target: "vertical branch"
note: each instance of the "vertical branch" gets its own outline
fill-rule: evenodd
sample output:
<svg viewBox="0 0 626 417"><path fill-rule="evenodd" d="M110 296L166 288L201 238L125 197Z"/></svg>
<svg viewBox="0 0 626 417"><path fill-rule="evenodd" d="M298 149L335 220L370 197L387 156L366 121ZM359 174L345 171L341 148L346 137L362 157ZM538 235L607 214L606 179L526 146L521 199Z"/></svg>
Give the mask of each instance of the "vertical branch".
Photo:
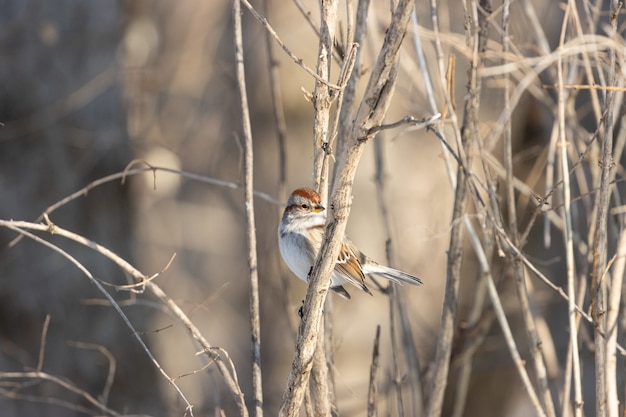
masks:
<svg viewBox="0 0 626 417"><path fill-rule="evenodd" d="M456 312L458 304L463 250L464 224L461 220L466 213L468 189L464 170L470 167L471 152L466 152L464 148L470 146L477 139L477 130L480 90L481 85L478 70L482 60L479 53L483 51L487 41L488 27L484 13L490 13L491 7L488 1L481 0L481 13L476 1L471 1L471 9L466 12L472 14L466 19L470 22L467 30L473 30L467 36L471 41L472 55L470 61L468 91L464 106L464 118L461 130L460 146L458 152L462 159L462 164L457 169L455 197L451 224L452 224L448 255L446 284L439 335L437 340L437 344L430 400L428 404L427 413L428 417L437 417L441 415L447 380L455 326Z"/></svg>
<svg viewBox="0 0 626 417"><path fill-rule="evenodd" d="M370 376L368 393L367 406L367 417L377 417L377 411L376 407L377 403L377 390L376 377L379 365L379 352L380 330L380 324L377 327L373 350L372 358L372 362L370 368Z"/></svg>
<svg viewBox="0 0 626 417"><path fill-rule="evenodd" d="M522 260L517 257L511 256L516 291L519 301L530 353L536 376L539 394L547 416L555 417L555 409L549 387L546 367L542 350L542 345L538 335L537 328L531 307ZM508 219L508 231L514 244L520 245L517 221L516 204L514 188L512 148L511 118L507 118L503 132L504 140L504 159L506 194L506 200ZM510 1L506 0L504 4L502 21L503 37L502 44L505 57L510 51L508 29L510 6ZM504 103L506 108L511 107L509 85L510 77L508 73L504 75Z"/></svg>
<svg viewBox="0 0 626 417"><path fill-rule="evenodd" d="M466 210L468 189L463 172L463 166L458 166L457 173L456 187L453 213L451 222L452 227L448 253L447 274L443 308L434 364L434 374L431 387L431 395L427 411L428 417L437 417L441 414L447 379L454 332L454 324L459 297L459 289L462 261L464 229L461 220Z"/></svg>
<svg viewBox="0 0 626 417"><path fill-rule="evenodd" d="M487 304L485 301L487 289L485 280L480 279L477 283L467 320L467 324L465 328L470 335L462 338L469 341L463 345L463 351L460 355L460 359L458 375L456 382L454 405L452 412L451 417L462 417L465 413L465 408L472 375L473 363L473 358L478 349L482 344L492 326L493 319L492 314L487 313Z"/></svg>
<svg viewBox="0 0 626 417"><path fill-rule="evenodd" d="M596 417L605 417L607 396L606 389L606 340L604 336L606 329L605 294L605 284L603 280L606 274L607 260L607 227L610 190L610 172L613 165L613 136L614 110L613 105L615 97L615 90L608 90L604 104L605 118L605 129L601 144L601 164L600 187L596 206L598 211L593 242L593 262L591 292L592 301L591 306L591 311L595 326L594 338L595 348L596 413ZM616 85L616 53L612 47L609 51L609 85ZM618 0L611 0L609 23L613 31L617 31L617 15L620 7Z"/></svg>
<svg viewBox="0 0 626 417"><path fill-rule="evenodd" d="M327 382L328 386L327 391L328 401L330 402L331 414L335 417L338 413L338 406L336 400L336 395L334 355L334 349L335 345L334 340L334 324L332 320L334 306L332 297L328 297L326 300L324 310L324 334L325 364L328 373Z"/></svg>
<svg viewBox="0 0 626 417"><path fill-rule="evenodd" d="M272 103L274 120L276 126L276 130L278 142L279 160L279 172L278 197L280 201L286 201L287 196L286 183L287 178L286 159L286 141L287 131L282 96L279 82L280 76L279 65L276 57L274 53L272 38L269 32L265 31L267 54L268 52L270 94ZM269 0L264 0L264 11L266 18L269 13Z"/></svg>
<svg viewBox="0 0 626 417"><path fill-rule="evenodd" d="M348 137L353 121L353 108L356 92L356 85L360 75L359 69L363 49L361 46L356 52L354 64L348 80L343 92L341 107L343 110L339 116L338 140L336 147L336 154L339 155L345 152L344 148L347 141L342 139ZM353 43L355 44L362 45L367 31L367 19L370 0L359 0L357 8L356 22ZM335 163L335 172L338 167Z"/></svg>
<svg viewBox="0 0 626 417"><path fill-rule="evenodd" d="M263 417L263 403L260 341L260 321L258 287L258 273L256 243L256 232L254 214L253 165L253 151L252 136L245 78L240 0L233 0L233 8L235 51L236 75L239 92L242 115L242 122L244 141L244 187L248 257L250 288L249 302L250 306L252 362L252 372L254 415L258 417Z"/></svg>
<svg viewBox="0 0 626 417"><path fill-rule="evenodd" d="M626 269L626 230L622 229L616 254L616 260L614 266L610 288L607 313L607 368L606 372L607 398L607 405L608 417L619 417L619 399L617 389L617 350L618 320L620 309L620 302L622 302L623 280Z"/></svg>
<svg viewBox="0 0 626 417"><path fill-rule="evenodd" d="M320 80L330 81L331 65L338 5L338 0L321 1L321 12L320 37L318 50L317 73L320 78L316 81L313 95L314 117L314 164L313 168L314 180L314 187L320 194L323 204L326 204L328 193L328 186L329 158L331 151L330 125L331 95L330 87ZM322 416L329 416L331 411L329 382L326 356L325 337L320 337L317 342L312 369L312 377L314 384L312 395L315 415ZM319 331L325 334L333 328L324 329L324 321L330 321L330 313L327 309L324 314L327 320L321 319Z"/></svg>
<svg viewBox="0 0 626 417"><path fill-rule="evenodd" d="M509 325L492 276L487 258L479 239L475 233L469 232L469 237L479 262L481 272L487 284L488 293L497 319L499 323L512 358L524 385L528 392L532 404L538 416L545 417L546 415L542 407L525 368L525 364L520 355L515 343L511 329ZM464 222L469 223L467 215L463 215Z"/></svg>
<svg viewBox="0 0 626 417"><path fill-rule="evenodd" d="M416 348L413 343L413 337L404 299L394 283L389 283L388 289L390 320L390 336L392 347L392 354L395 376L395 385L399 417L404 415L404 404L402 393L403 368L399 366L398 353L404 353L409 375L410 390L412 403L412 415L417 417L423 415L423 401L419 359L416 353ZM393 253L390 216L385 196L386 175L385 171L384 138L383 132L380 132L374 142L375 174L377 197L384 225L387 257L387 264L394 267L395 263ZM396 323L400 328L400 337L396 333ZM402 340L402 344L398 346L398 339Z"/></svg>
<svg viewBox="0 0 626 417"><path fill-rule="evenodd" d="M393 389L395 392L397 412L399 417L404 417L404 409L405 409L401 386L402 378L402 373L399 361L399 355L398 338L396 330L396 323L399 321L396 317L397 310L393 304L397 298L394 294L398 292L392 284L389 288L389 306L390 336L392 353L393 375Z"/></svg>
<svg viewBox="0 0 626 417"><path fill-rule="evenodd" d="M567 144L565 128L565 98L562 57L559 53L557 66L558 88L558 135L559 139L561 175L563 184L563 216L565 220L565 226L563 230L565 243L566 256L568 303L568 314L571 352L575 401L574 410L576 417L582 417L582 397L580 365L578 346L577 326L575 304L575 270L572 223L571 204L571 191L567 150ZM563 44L566 30L570 7L568 7L563 20L560 43Z"/></svg>
<svg viewBox="0 0 626 417"><path fill-rule="evenodd" d="M398 346L398 337L396 331L396 324L400 321L395 317L398 311L397 304L400 300L397 290L393 284L389 282L388 291L390 330L390 337L392 350L393 376L395 395L396 393L396 405L399 417L404 417L404 402L402 392L402 373L398 357L401 350ZM385 233L387 265L393 266L393 250L391 244L391 230L388 209L384 196L385 180L385 174L384 161L382 142L384 138L383 132L380 132L374 144L375 167L376 167L375 179L377 194L377 199L383 220Z"/></svg>
<svg viewBox="0 0 626 417"><path fill-rule="evenodd" d="M286 142L287 130L284 112L283 102L279 84L280 74L278 62L274 53L272 38L269 31L265 31L267 54L268 54L270 94L273 108L273 114L276 127L278 146L278 169L279 173L278 184L278 200L282 202L287 201L287 161ZM288 314L290 309L289 296L289 291L291 279L285 271L284 264L279 262L280 274L283 290L281 296L289 326L290 333L295 336L295 332L297 328L296 320L294 314ZM264 0L264 13L267 18L269 14L269 0ZM283 211L283 207L279 207L279 213Z"/></svg>
<svg viewBox="0 0 626 417"><path fill-rule="evenodd" d="M315 89L313 94L314 118L314 187L321 196L324 205L328 195L328 181L330 146L330 121L331 93L329 85L317 79L315 85ZM328 81L330 77L333 45L335 34L335 29L337 16L338 0L321 1L321 15L320 38L318 52L317 73L322 80Z"/></svg>
<svg viewBox="0 0 626 417"><path fill-rule="evenodd" d="M324 337L319 337L317 346L314 352L311 376L310 387L314 412L314 416L319 417L326 416L330 417L331 413L331 399L329 387L329 369L327 365L326 350L326 341ZM323 315L320 325L320 333L325 330L326 315Z"/></svg>
<svg viewBox="0 0 626 417"><path fill-rule="evenodd" d="M322 245L311 274L304 306L304 314L299 330L295 355L279 415L284 416L298 416L311 368L313 352L317 343L323 306L328 290L331 272L336 262L350 209L351 191L358 164L367 141L375 135L371 128L381 124L390 102L396 77L400 46L404 38L408 21L414 5L414 0L399 0L390 25L386 32L385 40L373 70L362 101L356 116L349 136L345 138L348 142L344 152L337 156L338 167Z"/></svg>

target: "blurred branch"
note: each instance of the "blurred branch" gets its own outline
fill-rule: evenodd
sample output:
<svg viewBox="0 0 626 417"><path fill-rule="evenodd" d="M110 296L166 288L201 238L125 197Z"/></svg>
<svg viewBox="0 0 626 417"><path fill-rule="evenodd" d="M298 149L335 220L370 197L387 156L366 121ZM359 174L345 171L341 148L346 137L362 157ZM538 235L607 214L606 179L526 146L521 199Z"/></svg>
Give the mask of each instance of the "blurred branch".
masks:
<svg viewBox="0 0 626 417"><path fill-rule="evenodd" d="M619 399L617 381L618 376L617 363L617 344L620 308L620 303L623 302L622 293L624 290L624 275L626 271L626 229L622 229L617 247L612 277L609 287L609 294L607 308L607 318L606 327L607 337L606 348L607 362L606 377L608 413L609 417L618 417L618 413Z"/></svg>
<svg viewBox="0 0 626 417"><path fill-rule="evenodd" d="M324 84L328 87L334 90L339 90L343 87L332 83L325 80L309 67L288 48L280 38L264 16L258 13L250 3L246 0L240 0L242 3L252 14L266 29L272 36L287 55L299 66L318 81Z"/></svg>
<svg viewBox="0 0 626 417"><path fill-rule="evenodd" d="M372 356L372 360L370 368L370 373L368 394L367 401L367 417L377 417L377 388L376 379L377 373L379 366L379 352L380 332L381 328L378 324L376 331Z"/></svg>
<svg viewBox="0 0 626 417"><path fill-rule="evenodd" d="M607 237L608 215L611 180L611 171L614 167L613 152L613 146L615 101L616 91L607 91L604 104L605 114L605 130L601 141L600 180L600 190L595 203L596 213L592 251L593 257L593 267L591 273L591 285L590 289L591 303L591 314L594 320L595 372L596 404L595 413L596 417L605 417L607 413L607 399L609 394L613 398L617 397L617 393L608 394L606 390L607 354L607 346L605 337L606 327L606 311L605 300L607 264ZM617 54L615 48L611 48L608 52L608 79L609 85L616 85L618 80L617 65ZM610 32L617 33L617 19L622 3L617 0L611 0L609 18Z"/></svg>
<svg viewBox="0 0 626 417"><path fill-rule="evenodd" d="M459 366L458 376L456 379L454 405L451 417L462 417L465 413L465 407L470 386L470 382L472 375L474 357L478 350L482 345L490 330L495 316L491 310L489 310L485 300L487 292L487 287L485 279L479 279L475 287L469 313L466 324L462 325L458 344L461 350L457 355L456 351L452 353L451 362L452 367Z"/></svg>
<svg viewBox="0 0 626 417"><path fill-rule="evenodd" d="M531 402L538 416L545 417L546 415L525 368L525 363L522 359L517 348L511 329L509 325L491 273L489 263L479 239L475 233L468 233L471 242L479 261L481 272L487 283L488 293L499 323L506 341L510 353L517 370L531 399ZM468 217L464 216L465 223L469 223Z"/></svg>
<svg viewBox="0 0 626 417"><path fill-rule="evenodd" d="M85 267L81 265L76 259L58 247L22 229L36 230L63 237L76 242L97 252L114 262L124 271L140 282L145 282L146 289L159 299L186 328L194 340L198 342L204 351L215 363L236 403L241 416L247 417L248 413L245 405L243 392L239 386L235 368L230 369L221 357L203 336L199 330L177 304L153 281L145 280L146 276L125 260L106 248L93 241L51 223L45 225L21 221L0 220L0 227L5 227L22 234L60 253L81 270L104 295L122 318L158 370L177 391L187 406L187 411L192 412L192 407L180 389L166 373L152 354L117 303Z"/></svg>
<svg viewBox="0 0 626 417"><path fill-rule="evenodd" d="M0 142L12 139L15 139L35 133L51 125L70 114L86 106L104 93L108 89L112 87L115 83L119 74L117 64L114 64L96 75L91 79L64 98L46 107L42 110L34 114L24 118L10 121L2 124L0 132Z"/></svg>
<svg viewBox="0 0 626 417"><path fill-rule="evenodd" d="M530 299L523 264L518 258L511 256L509 260L512 266L516 291L526 334L526 340L531 357L531 361L534 369L538 392L544 411L548 417L555 417L556 413L549 385L541 340L538 335L533 306ZM505 191L508 222L507 229L515 245L520 245L513 178L513 163L512 126L511 119L507 119L503 132L505 180ZM506 0L504 4L502 22L502 35L503 55L508 55L510 48L509 31L510 1ZM504 101L506 110L510 105L509 99L510 91L509 74L504 74ZM490 198L495 202L498 198L494 195ZM495 204L494 212L499 211ZM497 220L503 216L495 216Z"/></svg>
<svg viewBox="0 0 626 417"><path fill-rule="evenodd" d="M244 64L241 13L241 5L240 0L233 0L233 7L236 75L239 93L244 141L244 185L246 224L246 232L248 251L248 263L250 287L249 299L251 334L252 376L254 413L255 417L263 417L263 398L261 360L261 341L258 274L256 234L253 188L253 178L254 168L252 133L245 80L245 68Z"/></svg>
<svg viewBox="0 0 626 417"><path fill-rule="evenodd" d="M462 268L464 227L461 220L466 215L467 199L469 188L465 171L471 167L471 150L478 139L478 117L480 98L481 80L477 73L481 66L488 33L487 19L491 11L491 2L480 0L480 6L477 1L470 2L466 11L467 26L466 24L467 40L472 50L468 73L468 92L465 99L464 110L464 118L458 148L459 157L452 220L452 228L448 252L447 274L444 301L441 316L441 322L437 344L432 383L431 394L427 408L427 416L432 417L437 417L441 415L448 377L449 367L455 329L456 314L459 300L459 290Z"/></svg>
<svg viewBox="0 0 626 417"><path fill-rule="evenodd" d="M337 141L335 154L339 155L344 154L347 141L342 139L348 136L353 122L353 117L356 88L357 83L361 76L360 69L361 59L363 52L363 43L367 30L367 22L370 0L358 0L356 19L354 33L353 45L360 45L355 51L354 60L351 71L348 75L347 81L344 88L341 92L342 96L339 100L341 101L340 107L342 111L338 113L338 125L336 128L336 136L341 139ZM335 163L334 170L334 176L336 178L337 166Z"/></svg>
<svg viewBox="0 0 626 417"><path fill-rule="evenodd" d="M430 5L431 13L430 13L434 36L434 46L437 58L437 62L440 87L440 96L444 97L445 103L442 112L452 129L455 142L458 143L460 135L460 130L456 113L456 103L454 85L455 84L454 71L456 59L455 55L450 55L446 61L442 45L440 26L438 14L437 0L431 0ZM447 150L447 141L443 133L440 128L432 129L436 126L430 126L431 130L434 131L440 140L440 145L442 149L448 180L453 190L456 188L456 177L454 168ZM426 71L422 67L422 72L425 76L426 90L429 104L433 113L439 113L437 105L437 100L434 94L434 89L429 87L433 83L430 77L430 73ZM416 29L414 38L414 42L420 62L420 66L423 65L421 57L423 53L421 46L421 40L419 40L419 33ZM413 23L417 30L418 24L416 17ZM425 29L421 26L419 26L420 31Z"/></svg>
<svg viewBox="0 0 626 417"><path fill-rule="evenodd" d="M578 348L578 333L575 306L575 269L572 222L570 174L568 167L567 144L567 137L565 129L565 117L566 93L561 87L558 91L558 145L560 152L561 180L563 181L563 199L564 203L562 209L565 226L562 230L565 243L566 267L567 274L568 306L568 318L570 339L574 389L574 412L576 417L582 417L583 413L582 390L582 384L579 353ZM564 84L562 59L559 57L557 68L557 78L560 85ZM569 11L563 21L560 44L564 43Z"/></svg>
<svg viewBox="0 0 626 417"><path fill-rule="evenodd" d="M278 144L279 158L279 173L278 196L279 201L283 202L287 200L286 179L287 175L286 148L287 129L282 96L279 83L281 76L279 69L279 64L274 52L274 49L270 33L266 30L265 34L268 59L268 72L271 98L273 111L272 112L274 119ZM269 13L269 6L270 0L263 0L264 12L267 17Z"/></svg>
<svg viewBox="0 0 626 417"><path fill-rule="evenodd" d="M114 356L105 346L96 344L73 341L68 341L69 346L79 349L91 350L99 352L103 356L105 357L109 364L107 377L102 392L99 396L103 404L107 404L112 386L115 378L116 366L116 360Z"/></svg>
<svg viewBox="0 0 626 417"><path fill-rule="evenodd" d="M48 207L44 211L34 222L40 222L44 220L45 215L48 215L70 202L79 198L87 196L89 191L103 184L120 179L123 185L128 177L148 172L153 172L154 187L156 190L156 174L158 171L177 175L197 181L232 189L234 190L242 188L242 185L234 182L226 181L184 171L163 167L153 166L143 160L132 160L124 171L118 172L101 178L90 183L86 186ZM254 195L270 203L281 207L285 203L278 200L266 193L258 191L254 191ZM148 168L130 168L132 166L140 163L148 165ZM9 243L9 247L13 246L22 238L19 236Z"/></svg>
<svg viewBox="0 0 626 417"><path fill-rule="evenodd" d="M280 88L280 84L281 74L279 70L279 64L275 54L271 34L266 30L265 35L268 58L268 65L269 83L276 131L278 150L278 200L284 203L287 199L287 129L282 96ZM280 277L283 289L280 296L283 302L285 310L285 315L289 324L289 330L295 341L295 335L297 327L296 316L293 312L295 310L289 300L291 278L285 268L284 263L279 262ZM264 0L264 14L269 17L269 6L270 0ZM279 212L283 211L281 203ZM281 257L277 254L277 259Z"/></svg>
<svg viewBox="0 0 626 417"><path fill-rule="evenodd" d="M416 347L413 342L413 334L411 330L409 315L406 310L406 302L400 293L397 285L390 283L387 289L389 301L390 335L392 350L392 355L394 378L394 385L399 416L404 416L404 403L402 395L402 382L408 375L411 397L411 416L422 416L424 412L423 389L420 372L421 368ZM375 179L377 198L383 221L385 235L387 262L390 266L395 267L394 251L391 226L390 212L385 195L386 189L386 162L384 148L385 134L379 133L374 143ZM406 362L406 367L400 366L398 355L403 354ZM399 337L397 333L396 326L399 326ZM409 371L404 371L405 367Z"/></svg>
<svg viewBox="0 0 626 417"><path fill-rule="evenodd" d="M43 368L45 352L45 348L47 339L47 335L51 318L50 314L47 314L43 324L41 336L40 346L37 365L36 370L37 372L41 372Z"/></svg>
<svg viewBox="0 0 626 417"><path fill-rule="evenodd" d="M36 371L31 372L0 372L0 380L9 381L18 381L22 380L37 381L46 381L51 382L76 395L94 407L99 413L103 413L104 415L117 417L123 415L109 408L84 390L71 383L66 380L44 372ZM62 406L70 410L88 413L95 413L95 410L88 410L77 405L76 401L68 402L52 398L46 398L24 395L16 393L15 390L8 390L1 388L0 394L10 398L23 398L30 401L45 402Z"/></svg>

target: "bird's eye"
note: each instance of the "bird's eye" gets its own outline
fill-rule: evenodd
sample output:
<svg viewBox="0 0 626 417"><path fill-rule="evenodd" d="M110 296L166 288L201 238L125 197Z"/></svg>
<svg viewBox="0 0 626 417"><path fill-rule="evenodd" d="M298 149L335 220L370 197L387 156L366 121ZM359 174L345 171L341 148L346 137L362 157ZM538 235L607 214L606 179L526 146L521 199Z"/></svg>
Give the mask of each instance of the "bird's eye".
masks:
<svg viewBox="0 0 626 417"><path fill-rule="evenodd" d="M305 209L309 209L309 205L305 204L303 204L302 203L301 208L307 210Z"/></svg>

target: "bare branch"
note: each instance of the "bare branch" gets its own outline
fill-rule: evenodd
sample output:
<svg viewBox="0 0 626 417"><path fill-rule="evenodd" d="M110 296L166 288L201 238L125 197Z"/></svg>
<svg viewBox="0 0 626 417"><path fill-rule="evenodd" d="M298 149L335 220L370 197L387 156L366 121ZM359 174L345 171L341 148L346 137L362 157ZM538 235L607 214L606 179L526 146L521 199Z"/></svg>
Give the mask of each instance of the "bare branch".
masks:
<svg viewBox="0 0 626 417"><path fill-rule="evenodd" d="M253 143L245 79L241 15L241 7L240 0L233 0L233 9L236 71L242 117L244 144L244 183L246 230L248 253L247 259L248 263L250 287L249 299L251 334L252 366L252 376L254 412L255 417L263 417L263 399L261 361L261 341L258 272L256 234L253 188Z"/></svg>
<svg viewBox="0 0 626 417"><path fill-rule="evenodd" d="M41 337L40 348L38 358L38 363L36 368L36 372L41 372L43 368L47 335L51 318L50 314L47 314L43 324L42 332Z"/></svg>
<svg viewBox="0 0 626 417"><path fill-rule="evenodd" d="M379 324L377 327L374 343L371 366L370 367L370 373L368 394L367 405L367 417L377 417L377 389L376 378L379 366L379 355L380 329L381 329Z"/></svg>
<svg viewBox="0 0 626 417"><path fill-rule="evenodd" d="M48 381L53 383L76 395L81 398L101 412L109 416L121 416L121 414L109 408L85 391L72 383L47 373L34 371L35 372L0 372L0 379L5 380L14 380L18 381L23 380L33 380ZM5 391L5 395L10 396L10 394Z"/></svg>
<svg viewBox="0 0 626 417"><path fill-rule="evenodd" d="M98 287L125 322L157 368L185 401L189 411L192 407L180 389L165 372L154 357L119 306L111 296L91 274L77 261L73 257L54 245L22 229L37 230L61 236L76 242L97 252L109 259L134 278L139 281L145 280L145 276L125 260L102 245L53 224L45 225L19 221L12 221L0 220L0 226L9 228L51 248L60 253L77 266ZM213 348L204 337L199 330L177 304L153 281L146 281L146 289L159 299L184 326L195 341L199 343L210 358L216 361L216 365L237 405L240 415L248 416L243 394L239 386L235 369L229 369L221 358L220 354L215 353Z"/></svg>
<svg viewBox="0 0 626 417"><path fill-rule="evenodd" d="M299 66L318 81L326 85L331 89L338 90L342 88L341 86L327 82L301 60L303 59L298 58L283 42L269 23L266 18L259 14L247 0L240 0L242 3L252 14L266 29L272 36L287 55Z"/></svg>

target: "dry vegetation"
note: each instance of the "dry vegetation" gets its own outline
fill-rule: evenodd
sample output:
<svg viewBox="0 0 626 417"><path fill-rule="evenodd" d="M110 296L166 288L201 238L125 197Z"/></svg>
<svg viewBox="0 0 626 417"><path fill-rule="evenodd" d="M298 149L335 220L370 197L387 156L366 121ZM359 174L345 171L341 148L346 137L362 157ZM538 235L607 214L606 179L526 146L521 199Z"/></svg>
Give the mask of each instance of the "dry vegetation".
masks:
<svg viewBox="0 0 626 417"><path fill-rule="evenodd" d="M55 7L31 0L8 6L0 46L9 60L0 65L3 86L0 135L0 406L2 416L134 415L429 416L624 416L626 395L625 330L626 213L621 197L626 130L622 124L625 49L622 4L616 1L390 1L152 1L117 3L63 0ZM313 267L308 288L295 279L279 261L275 232L288 191L303 184L319 189L330 211L322 254ZM376 285L375 297L357 293L350 302L328 295L329 276L345 230L372 257L420 276L426 285L416 288Z"/></svg>

